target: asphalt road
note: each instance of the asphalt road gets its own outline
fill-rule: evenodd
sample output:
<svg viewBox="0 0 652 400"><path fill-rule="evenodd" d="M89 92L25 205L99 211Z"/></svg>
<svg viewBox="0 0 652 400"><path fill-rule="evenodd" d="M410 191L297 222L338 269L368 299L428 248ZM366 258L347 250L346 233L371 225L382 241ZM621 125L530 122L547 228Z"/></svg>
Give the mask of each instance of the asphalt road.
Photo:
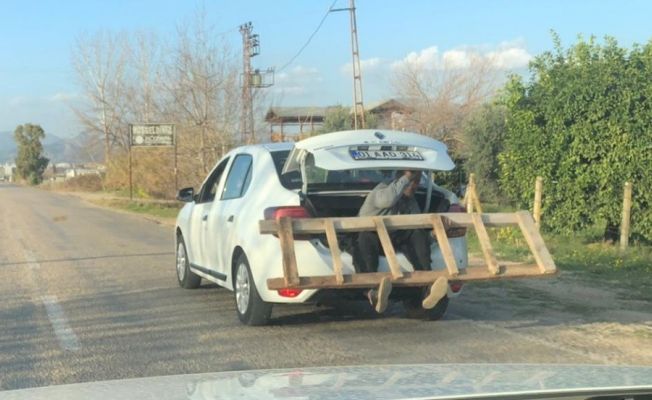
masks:
<svg viewBox="0 0 652 400"><path fill-rule="evenodd" d="M173 229L137 216L98 208L73 197L0 183L0 390L112 379L232 370L361 364L470 362L577 363L652 365L652 304L627 296L626 287L585 281L567 272L554 279L467 285L459 298L453 300L444 321L426 322L408 318L400 304L393 305L385 316L377 317L359 311L354 312L309 306L275 306L272 326L255 328L242 326L235 315L232 292L206 284L194 291L179 288L174 274Z"/></svg>

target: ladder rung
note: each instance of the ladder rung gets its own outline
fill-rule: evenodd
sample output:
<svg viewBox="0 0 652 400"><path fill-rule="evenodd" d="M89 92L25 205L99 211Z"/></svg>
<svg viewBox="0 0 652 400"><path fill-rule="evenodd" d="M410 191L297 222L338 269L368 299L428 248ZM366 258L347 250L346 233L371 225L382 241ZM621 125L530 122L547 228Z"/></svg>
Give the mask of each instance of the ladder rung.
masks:
<svg viewBox="0 0 652 400"><path fill-rule="evenodd" d="M385 254L391 272L392 278L396 279L404 276L402 272L396 256L395 251L388 232L383 220L382 217L374 217L374 221L379 239L380 242Z"/></svg>
<svg viewBox="0 0 652 400"><path fill-rule="evenodd" d="M459 271L457 265L454 254L447 236L443 222L443 218L439 215L431 215L431 219L436 238L446 266L450 275L454 277L458 275Z"/></svg>

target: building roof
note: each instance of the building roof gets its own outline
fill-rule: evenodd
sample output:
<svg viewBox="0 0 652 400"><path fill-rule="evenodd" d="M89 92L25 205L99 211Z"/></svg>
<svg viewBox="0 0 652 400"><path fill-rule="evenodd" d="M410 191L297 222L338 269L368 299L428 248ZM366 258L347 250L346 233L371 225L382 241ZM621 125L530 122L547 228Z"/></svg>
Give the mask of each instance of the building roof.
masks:
<svg viewBox="0 0 652 400"><path fill-rule="evenodd" d="M327 112L335 107L330 106L328 107L270 107L264 119L269 122L301 122L310 122L311 119L314 122L322 122Z"/></svg>
<svg viewBox="0 0 652 400"><path fill-rule="evenodd" d="M366 105L365 110L372 113L376 112L380 112L388 110L409 110L408 102L402 99L391 98L373 102L371 102Z"/></svg>
<svg viewBox="0 0 652 400"><path fill-rule="evenodd" d="M326 115L330 110L338 108L340 106L329 106L325 107L270 107L265 118L266 122L280 122L289 123L310 122L321 123ZM364 109L368 112L377 113L389 110L405 110L409 109L408 103L402 99L397 99L391 98L369 103ZM350 111L353 112L352 106Z"/></svg>

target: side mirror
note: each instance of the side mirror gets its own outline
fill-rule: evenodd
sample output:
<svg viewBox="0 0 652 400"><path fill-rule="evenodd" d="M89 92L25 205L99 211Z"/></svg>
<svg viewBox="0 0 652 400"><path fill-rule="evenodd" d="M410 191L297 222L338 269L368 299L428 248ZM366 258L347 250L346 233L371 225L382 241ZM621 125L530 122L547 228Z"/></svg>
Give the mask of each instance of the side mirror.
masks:
<svg viewBox="0 0 652 400"><path fill-rule="evenodd" d="M176 197L178 201L186 202L190 202L194 201L194 190L192 187L191 187L180 189Z"/></svg>

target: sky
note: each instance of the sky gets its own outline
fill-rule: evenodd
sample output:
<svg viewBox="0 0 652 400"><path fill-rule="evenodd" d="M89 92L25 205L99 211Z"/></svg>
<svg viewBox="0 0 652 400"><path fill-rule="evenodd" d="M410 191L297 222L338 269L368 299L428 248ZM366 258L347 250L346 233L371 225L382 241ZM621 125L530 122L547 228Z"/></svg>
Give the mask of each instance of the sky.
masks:
<svg viewBox="0 0 652 400"><path fill-rule="evenodd" d="M103 30L118 32L152 31L162 38L173 38L178 25L191 21L198 9L205 9L208 20L234 51L240 51L241 37L237 27L244 22L253 21L254 33L260 34L261 54L251 60L255 68L276 67L276 84L270 88L267 98L277 106L352 104L351 49L348 12L330 13L311 42L293 63L282 69L305 43L334 0L223 1L171 0L85 0L81 1L51 0L0 0L0 131L13 131L17 125L29 122L41 124L45 131L63 137L76 135L82 129L70 106L83 99L71 65L71 50L76 39ZM464 67L470 51L479 52L492 60L501 71L526 73L527 62L537 55L552 48L550 29L557 31L565 47L574 43L579 35L614 36L623 47L646 42L652 38L652 26L649 22L652 6L651 1L555 1L484 1L414 0L410 1L356 0L360 56L362 63L365 104L395 96L391 77L396 68L407 63L450 63ZM348 7L348 0L335 0L335 8Z"/></svg>

